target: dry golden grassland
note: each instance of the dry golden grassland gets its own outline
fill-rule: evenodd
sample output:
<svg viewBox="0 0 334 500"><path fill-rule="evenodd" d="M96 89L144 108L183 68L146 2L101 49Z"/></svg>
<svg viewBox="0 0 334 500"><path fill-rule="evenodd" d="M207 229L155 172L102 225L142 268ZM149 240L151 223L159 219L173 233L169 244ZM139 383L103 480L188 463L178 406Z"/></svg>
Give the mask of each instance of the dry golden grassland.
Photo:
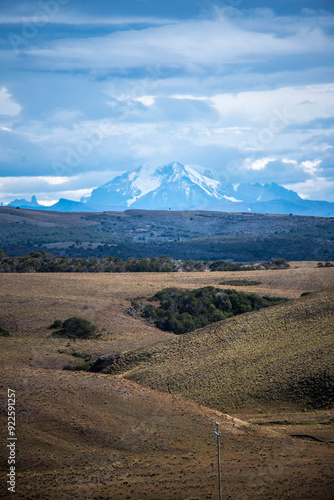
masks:
<svg viewBox="0 0 334 500"><path fill-rule="evenodd" d="M18 426L17 499L127 499L164 499L217 498L216 444L213 432L214 420L218 419L222 427L222 475L225 497L230 499L307 498L331 499L330 484L331 445L327 442L314 442L297 439L261 426L251 425L176 397L147 389L132 382L97 374L57 371L26 367L17 372L1 372L1 380L16 389ZM2 477L1 487L4 494Z"/></svg>
<svg viewBox="0 0 334 500"><path fill-rule="evenodd" d="M314 263L295 264L289 270L236 273L105 274L0 274L0 326L10 331L11 337L0 337L1 425L6 428L6 397L8 387L16 390L17 406L17 492L15 496L6 491L7 451L3 432L0 446L1 468L0 498L37 499L169 499L217 499L216 444L213 426L215 418L222 424L222 474L224 497L232 499L332 499L333 412L329 410L299 412L283 390L272 409L268 403L269 393L255 405L241 386L249 384L251 395L273 385L278 372L284 377L301 366L319 366L329 360L329 337L333 329L330 317L334 310L327 305L332 292L320 292L333 286L334 268L318 269ZM219 286L220 281L233 279L260 280L261 285L234 287L241 290L296 299L304 292L319 292L285 304L228 320L226 324L213 325L194 333L191 341L186 336L176 338L126 314L130 300L138 296L149 296L166 287L196 288L207 285ZM140 385L119 375L63 371L63 365L80 363L73 353L90 354L93 360L102 354L159 351L161 345L167 355L176 354L158 365L152 362L151 370L160 389L165 377L177 378L180 385L179 395L169 394ZM232 402L236 391L251 403L234 411L242 420L218 412L216 390L221 395L222 378L212 376L215 366L223 369L224 351L217 349L219 339L227 345L226 367L232 365L235 373L224 371L231 382L239 375L240 387L232 391L230 383L225 392ZM56 319L64 320L70 316L79 316L94 321L102 335L101 339L76 341L50 337L49 325ZM199 368L205 370L209 408L190 401L207 391L196 382ZM142 377L145 385L150 374L146 363L125 375ZM242 334L239 340L232 339L238 325ZM290 341L286 325L295 325ZM208 357L208 339L213 340L211 357ZM322 305L314 317L316 301ZM184 352L175 346L188 344ZM269 373L257 374L258 367ZM248 332L253 338L247 343ZM301 337L305 341L297 348Z"/></svg>
<svg viewBox="0 0 334 500"><path fill-rule="evenodd" d="M125 354L121 361L107 370L111 373L124 373L125 377L152 388L172 393L225 412L235 412L245 408L258 408L268 410L272 408L292 407L299 410L310 408L321 408L326 395L328 380L332 375L334 352L334 338L333 334L334 316L334 288L326 291L314 293L287 303L245 314L219 322L193 332L175 337L171 340Z"/></svg>

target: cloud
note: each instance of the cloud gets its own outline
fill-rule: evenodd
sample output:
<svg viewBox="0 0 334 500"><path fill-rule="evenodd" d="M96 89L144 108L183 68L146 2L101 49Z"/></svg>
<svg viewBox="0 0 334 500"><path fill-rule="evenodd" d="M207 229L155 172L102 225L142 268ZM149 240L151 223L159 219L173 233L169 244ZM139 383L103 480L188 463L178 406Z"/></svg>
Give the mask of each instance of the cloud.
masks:
<svg viewBox="0 0 334 500"><path fill-rule="evenodd" d="M282 161L282 163L287 164L296 165L299 163L295 160L287 159L288 158L284 158L280 161Z"/></svg>
<svg viewBox="0 0 334 500"><path fill-rule="evenodd" d="M334 47L334 41L318 26L309 26L308 22L291 25L289 20L289 29L283 33L279 26L285 22L276 18L271 32L250 24L246 27L238 26L238 20L229 19L224 16L219 16L214 19L205 19L179 22L162 26L151 26L145 29L120 31L101 37L80 38L51 41L42 47L25 49L30 64L55 69L115 69L137 68L143 65L186 68L189 72L196 71L196 67L217 68L221 65L247 63L271 60L280 57L290 58L307 54L330 54Z"/></svg>
<svg viewBox="0 0 334 500"><path fill-rule="evenodd" d="M309 173L307 174L313 175L319 172L318 166L321 164L321 160L315 160L313 161L305 161L301 163L301 167L303 168L304 172Z"/></svg>
<svg viewBox="0 0 334 500"><path fill-rule="evenodd" d="M15 102L12 98L12 96L9 92L6 87L2 87L0 90L0 115L14 116L18 115L21 111L21 106Z"/></svg>
<svg viewBox="0 0 334 500"><path fill-rule="evenodd" d="M268 157L267 157L265 158L261 158L249 163L249 164L248 168L251 170L256 170L256 171L265 169L265 168L268 164L269 163L274 161L276 159Z"/></svg>
<svg viewBox="0 0 334 500"><path fill-rule="evenodd" d="M301 197L305 199L316 200L325 200L329 201L334 202L334 180L330 181L323 177L317 177L319 178L309 179L304 182L300 182L292 184L286 184L284 187L291 189L297 192Z"/></svg>
<svg viewBox="0 0 334 500"><path fill-rule="evenodd" d="M83 173L69 177L45 176L40 176L0 177L0 198L2 202L7 203L16 199L25 199L29 201L32 195L36 195L38 201L42 200L49 204L60 198L67 198L78 202L84 194L91 192L92 189L101 185L109 181L120 173L111 170L99 172L100 171Z"/></svg>
<svg viewBox="0 0 334 500"><path fill-rule="evenodd" d="M242 120L256 124L265 124L266 120L269 128L279 131L294 123L306 123L319 119L326 119L331 120L334 113L334 84L307 85L292 87L283 87L276 89L254 91L240 92L236 94L218 94L211 99L222 116L226 119ZM305 106L305 100L309 102Z"/></svg>

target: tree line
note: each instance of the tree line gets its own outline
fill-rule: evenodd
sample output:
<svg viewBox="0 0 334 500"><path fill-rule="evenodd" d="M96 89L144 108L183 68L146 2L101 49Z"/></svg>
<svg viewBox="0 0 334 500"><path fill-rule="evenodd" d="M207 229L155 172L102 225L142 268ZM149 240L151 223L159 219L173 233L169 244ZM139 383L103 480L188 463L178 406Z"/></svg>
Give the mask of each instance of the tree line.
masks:
<svg viewBox="0 0 334 500"><path fill-rule="evenodd" d="M137 258L131 257L124 259L111 256L103 257L81 258L75 257L57 256L51 253L43 252L32 252L27 255L23 256L10 257L0 250L0 273L35 273L39 272L44 273L77 272L86 273L90 272L99 273L107 272L111 273L134 272L176 272L180 271L187 272L220 271L247 271L263 269L284 269L290 267L286 260L279 258L270 261L257 264L254 261L249 264L229 262L221 260L211 262L207 261L187 259L188 260L174 259L165 255L159 257L145 258Z"/></svg>

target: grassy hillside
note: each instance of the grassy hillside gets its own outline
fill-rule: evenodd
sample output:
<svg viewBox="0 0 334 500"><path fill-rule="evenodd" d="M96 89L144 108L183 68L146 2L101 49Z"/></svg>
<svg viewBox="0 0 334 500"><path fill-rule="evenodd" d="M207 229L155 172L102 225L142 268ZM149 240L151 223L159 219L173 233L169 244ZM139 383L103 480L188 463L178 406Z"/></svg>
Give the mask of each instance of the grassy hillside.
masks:
<svg viewBox="0 0 334 500"><path fill-rule="evenodd" d="M216 439L213 430L215 420L220 420L222 432L222 478L225 497L230 500L238 498L261 500L291 498L303 500L312 498L331 499L331 446L326 437L319 443L293 438L282 432L275 432L262 426L253 425L170 395L144 388L132 382L104 375L41 369L27 366L17 371L9 359L0 369L0 382L1 394L6 394L8 386L16 390L17 406L17 493L9 495L5 491L7 449L3 445L0 449L0 497L22 500L91 500L95 499L106 500L162 500L217 499ZM1 398L0 409L1 429L6 426L5 403ZM308 425L307 434L320 433L319 425L312 425L312 430Z"/></svg>
<svg viewBox="0 0 334 500"><path fill-rule="evenodd" d="M333 333L334 315L334 289L312 294L290 302L258 311L249 313L214 324L166 342L162 342L150 348L131 352L121 357L107 369L107 373L121 373L126 378L155 389L182 396L218 410L232 412L245 407L252 408L281 407L285 405L296 408L324 408L333 405L334 375L333 371L334 339Z"/></svg>
<svg viewBox="0 0 334 500"><path fill-rule="evenodd" d="M249 273L193 273L83 274L0 274L0 326L9 332L10 336L0 336L0 422L4 444L7 419L6 395L8 387L16 391L17 441L17 492L14 496L19 500L83 499L180 500L217 498L216 438L213 432L214 420L221 422L222 476L225 499L261 500L291 498L295 500L332 499L333 484L332 475L333 410L321 409L296 412L298 405L279 402L271 407L266 400L256 399L255 411L252 396L241 420L175 395L150 389L122 376L62 370L66 364L80 364L86 354L93 360L108 352L127 357L130 352L143 353L142 375L149 376L147 353L152 353L152 369L158 371L157 384L175 378L175 366L179 371L180 393L192 398L191 386L201 395L204 386L221 389L221 373L228 368L231 380L239 363L243 380L256 377L256 366L262 366L254 342L246 342L247 332L252 331L259 345L264 345L266 334L272 349L266 365L277 376L279 367L269 365L273 359L289 359L279 351L279 345L289 346L288 334L282 326L284 318L287 328L292 322L294 310L296 324L304 313L304 327L311 321L319 335L312 339L305 329L305 341L298 352L290 341L295 364L305 357L307 366L311 366L311 345L315 362L326 344L326 317L332 325L326 292L312 294L283 305L288 307L279 330L284 341L280 344L269 317L282 306L261 311L231 320L223 328L221 323L186 336L177 338L127 314L126 310L137 295L149 296L169 286L192 289L208 285L224 288L220 283L229 279L250 280ZM238 289L266 295L296 298L303 292L317 292L333 283L334 268L318 269L315 262L296 263L285 271L255 271L251 278L259 281L259 285L241 285ZM64 320L72 316L83 317L94 323L102 336L98 339L75 340L53 337L48 327L57 319ZM10 498L5 488L8 456L6 446L0 446L0 498ZM315 316L314 301L318 296L323 307ZM265 326L256 332L261 318L269 318ZM214 392L207 400L209 405L217 403ZM262 382L255 378L250 387L257 389ZM329 347L323 358L324 367L329 353ZM303 337L295 332L294 340ZM204 385L203 366L207 373ZM224 352L229 354L224 365ZM201 380L202 386L193 382Z"/></svg>

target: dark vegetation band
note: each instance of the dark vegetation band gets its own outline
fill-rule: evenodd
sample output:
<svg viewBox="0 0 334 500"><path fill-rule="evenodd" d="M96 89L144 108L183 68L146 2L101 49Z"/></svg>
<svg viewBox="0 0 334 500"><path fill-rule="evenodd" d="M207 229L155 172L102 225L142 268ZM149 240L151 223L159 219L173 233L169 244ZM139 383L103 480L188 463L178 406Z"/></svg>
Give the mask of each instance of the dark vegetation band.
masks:
<svg viewBox="0 0 334 500"><path fill-rule="evenodd" d="M114 256L86 258L71 258L64 256L57 256L53 254L44 252L32 252L28 255L16 257L10 257L0 250L0 273L7 273L53 272L74 272L89 273L87 272L102 273L107 272L111 273L134 272L179 272L228 271L246 271L270 269L286 269L290 267L287 261L281 258L276 258L266 262L259 263L251 262L250 264L229 262L222 260L211 261L174 259L170 257L163 255L159 257L145 258L136 258L132 257L123 259Z"/></svg>

